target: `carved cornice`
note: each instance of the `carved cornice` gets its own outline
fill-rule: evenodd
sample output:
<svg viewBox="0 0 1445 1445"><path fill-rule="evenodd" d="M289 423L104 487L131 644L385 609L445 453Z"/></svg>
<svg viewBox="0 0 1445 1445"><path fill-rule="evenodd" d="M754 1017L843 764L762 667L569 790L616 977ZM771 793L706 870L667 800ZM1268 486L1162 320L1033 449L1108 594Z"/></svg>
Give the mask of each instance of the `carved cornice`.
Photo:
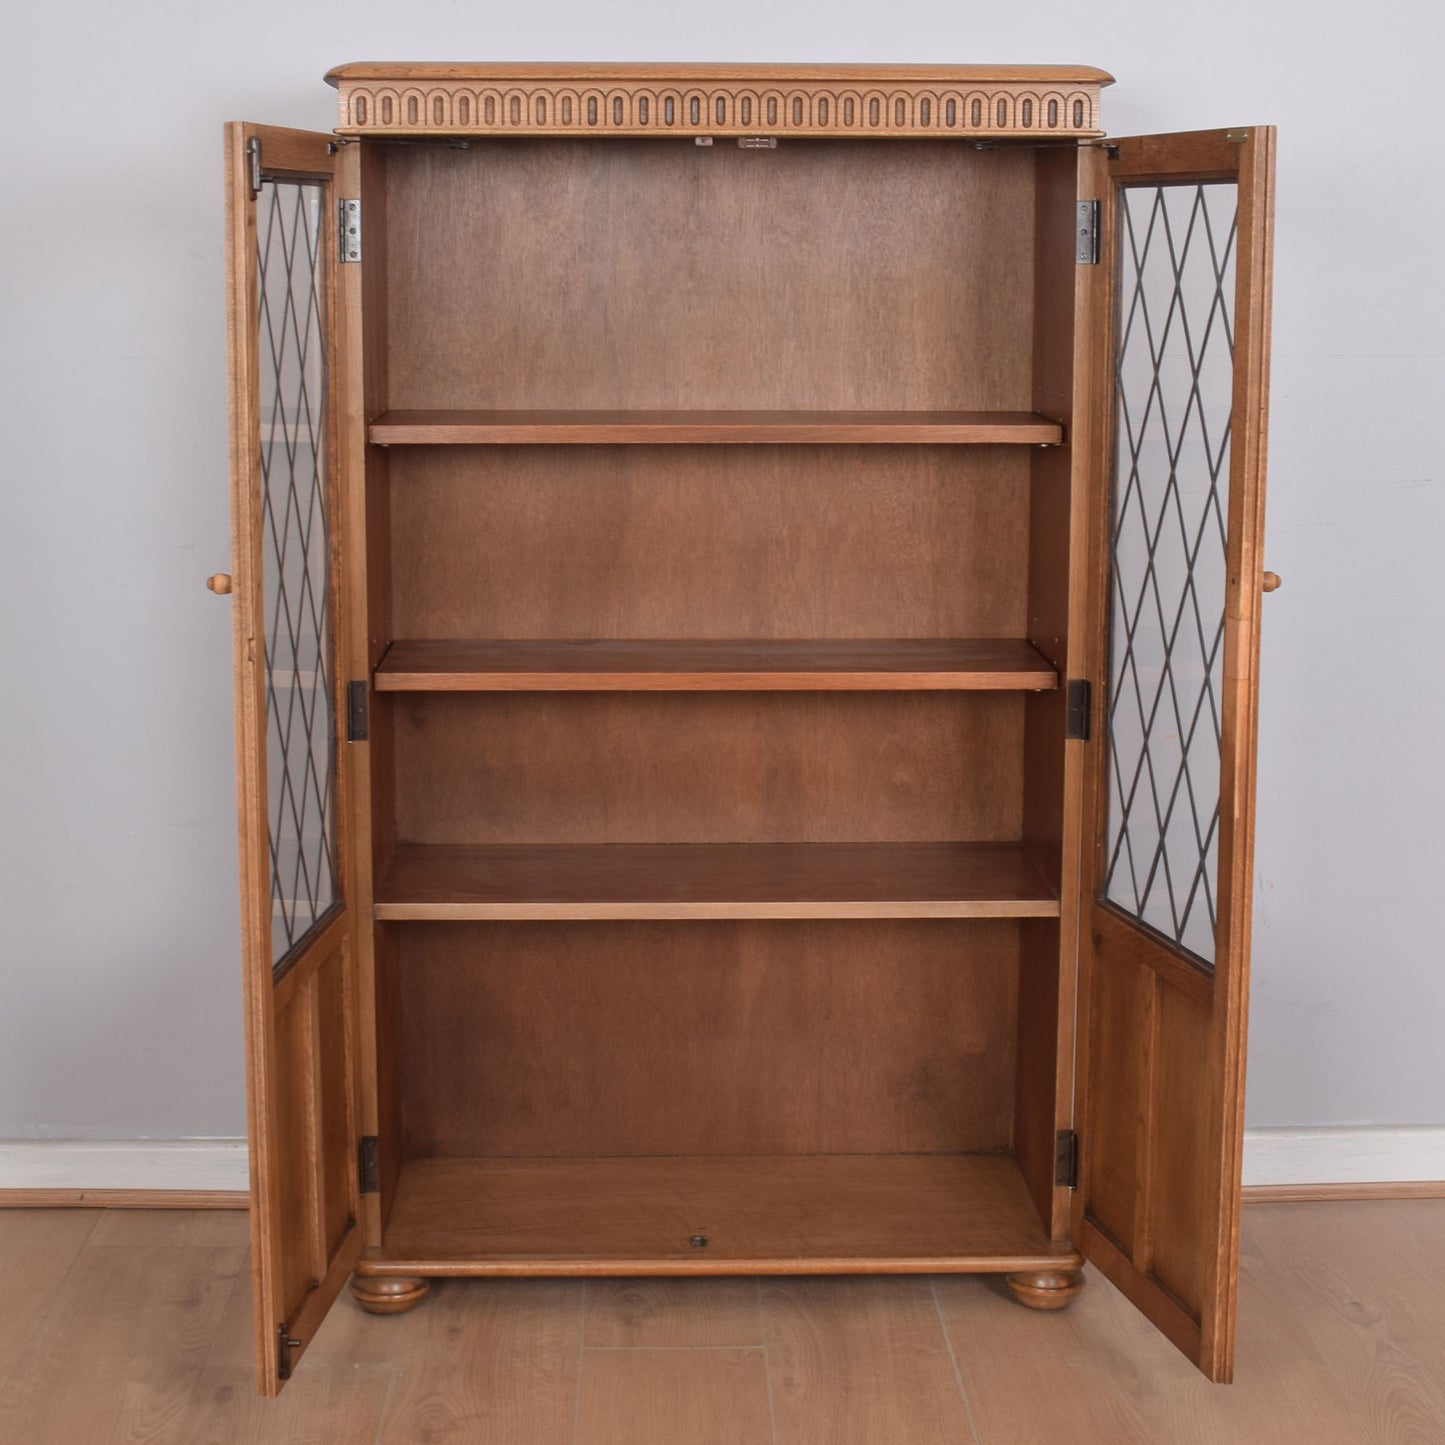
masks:
<svg viewBox="0 0 1445 1445"><path fill-rule="evenodd" d="M340 90L340 134L376 136L611 136L944 137L953 136L1082 138L1099 135L1099 91L1112 77L1086 68L760 67L478 67L370 64L338 67L326 78Z"/></svg>

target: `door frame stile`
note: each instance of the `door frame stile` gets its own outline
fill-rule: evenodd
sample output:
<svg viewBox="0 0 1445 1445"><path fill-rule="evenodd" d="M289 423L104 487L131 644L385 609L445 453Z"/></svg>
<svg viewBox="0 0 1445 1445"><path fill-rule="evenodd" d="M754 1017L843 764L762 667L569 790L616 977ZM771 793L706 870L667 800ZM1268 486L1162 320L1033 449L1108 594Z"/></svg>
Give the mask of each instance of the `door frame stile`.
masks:
<svg viewBox="0 0 1445 1445"><path fill-rule="evenodd" d="M245 1045L248 1058L247 1129L251 1196L266 1201L265 1213L275 1218L280 1208L278 1185L269 1166L265 1141L275 1126L275 1110L268 1081L274 1076L275 1040L268 1023L272 1009L269 826L267 803L265 645L262 596L261 481L259 469L259 360L252 329L259 304L255 263L257 232L255 204L243 201L243 186L249 192L248 127L234 122L226 127L225 161L227 225L226 280L231 342L229 354L234 663L237 703L238 850L241 879L240 925L246 999ZM253 1311L257 1360L264 1362L266 1394L274 1394L280 1385L274 1337L276 1267L261 1209L251 1208L249 1233L254 1267L260 1277L265 1308Z"/></svg>
<svg viewBox="0 0 1445 1445"><path fill-rule="evenodd" d="M1246 423L1235 431L1231 448L1221 736L1221 776L1234 778L1233 797L1223 801L1218 842L1220 880L1216 956L1230 960L1230 966L1217 975L1213 1074L1221 1092L1217 1111L1223 1122L1218 1168L1230 1205L1220 1216L1221 1231L1212 1257L1215 1276L1205 1297L1202 1324L1204 1368L1215 1379L1232 1372L1239 1233L1252 900L1263 538L1273 242L1273 183L1275 135L1271 127L1250 130L1242 141L1238 185L1239 233L1235 241L1236 273L1235 352L1242 357L1234 376L1233 414ZM1214 1310L1222 1291L1226 1304L1218 1318ZM1235 819L1243 819L1242 837L1236 835Z"/></svg>
<svg viewBox="0 0 1445 1445"><path fill-rule="evenodd" d="M1091 623L1094 505L1090 484L1095 471L1097 450L1108 439L1099 400L1108 380L1099 375L1096 333L1105 299L1098 285L1099 266L1075 265L1075 287L1073 408L1069 442L1071 448L1070 587L1066 678L1089 680L1095 702L1103 697ZM1079 1083L1087 1064L1087 1033L1078 1026L1087 952L1082 946L1090 901L1086 893L1089 850L1089 749L1098 744L1096 723L1089 719L1094 739L1065 740L1064 815L1062 831L1059 1006L1061 1062L1058 1082L1060 1127L1072 1127L1078 1135L1083 1118L1078 1096ZM1097 146L1080 146L1077 167L1077 198L1082 201L1100 197L1108 184L1103 152ZM1075 1206L1082 1173L1072 1186L1056 1186L1053 1237L1079 1238ZM1080 1172L1087 1155L1079 1138Z"/></svg>
<svg viewBox="0 0 1445 1445"><path fill-rule="evenodd" d="M335 564L347 605L337 620L343 680L362 680L370 690L371 664L369 633L366 504L366 409L364 375L363 272L366 250L360 263L332 266L338 351L333 372L337 501L333 534L339 549ZM364 739L340 744L349 754L345 870L352 920L354 998L350 1000L352 1076L356 1106L353 1138L379 1135L376 969L373 908L371 743ZM361 197L361 141L339 142L333 200ZM382 1223L380 1194L358 1194L357 1218L362 1228L362 1248L380 1246Z"/></svg>
<svg viewBox="0 0 1445 1445"><path fill-rule="evenodd" d="M1080 1138L1076 1188L1070 1202L1071 1238L1082 1246L1091 1163L1088 1134L1087 1083L1089 1076L1090 1033L1085 1013L1092 997L1093 948L1086 946L1101 844L1101 831L1088 825L1098 814L1103 752L1107 746L1107 613L1104 607L1092 608L1089 604L1107 595L1110 466L1112 450L1110 366L1114 327L1110 304L1116 258L1113 187L1104 148L1084 147L1081 153L1081 198L1098 200L1098 261L1081 269L1079 288L1085 299L1079 340L1087 358L1082 368L1085 380L1079 413L1089 416L1089 432L1082 445L1076 438L1075 464L1084 519L1082 579L1085 595L1078 635L1080 674L1092 683L1096 755L1081 754L1081 803L1075 981L1074 1126Z"/></svg>

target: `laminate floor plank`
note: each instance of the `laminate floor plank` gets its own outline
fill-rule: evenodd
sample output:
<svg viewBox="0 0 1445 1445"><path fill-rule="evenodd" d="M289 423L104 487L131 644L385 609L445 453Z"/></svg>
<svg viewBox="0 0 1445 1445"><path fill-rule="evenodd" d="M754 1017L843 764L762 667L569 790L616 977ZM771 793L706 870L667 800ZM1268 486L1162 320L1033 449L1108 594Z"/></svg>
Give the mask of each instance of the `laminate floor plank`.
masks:
<svg viewBox="0 0 1445 1445"><path fill-rule="evenodd" d="M377 1445L462 1445L573 1445L581 1361L583 1284L581 1280L442 1281L417 1310L399 1319L378 1318L374 1323L392 1326L389 1338L373 1331L373 1339L384 1345L396 1375L377 1436Z"/></svg>
<svg viewBox="0 0 1445 1445"><path fill-rule="evenodd" d="M997 1279L933 1276L932 1287L979 1441L987 1444L1049 1440L1139 1442L1149 1440L1147 1421L1134 1396L1143 1383L1143 1370L1136 1371L1128 1321L1119 1319L1115 1303L1129 1306L1090 1271L1086 1288L1069 1309L1052 1315L1020 1308ZM1151 1367L1158 1363L1146 1328L1145 1353Z"/></svg>
<svg viewBox="0 0 1445 1445"><path fill-rule="evenodd" d="M80 1209L47 1210L19 1209L0 1211L0 1299L4 1299L4 1309L0 1311L0 1391L4 1387L27 1342L52 1305L59 1287L97 1223L99 1211Z"/></svg>
<svg viewBox="0 0 1445 1445"><path fill-rule="evenodd" d="M1433 1202L1362 1202L1269 1205L1256 1227L1268 1231L1270 1263L1279 1285L1295 1294L1295 1308L1334 1382L1349 1401L1356 1442L1384 1445L1437 1445L1445 1436L1445 1373L1440 1366L1445 1344L1445 1313L1440 1304L1439 1277L1441 1254L1421 1252L1407 1209L1427 1215Z"/></svg>
<svg viewBox="0 0 1445 1445"><path fill-rule="evenodd" d="M395 1380L391 1368L315 1366L308 1354L304 1387L285 1389L277 1400L267 1400L257 1393L252 1368L203 1368L174 1438L178 1445L336 1445L374 1445L387 1398Z"/></svg>
<svg viewBox="0 0 1445 1445"><path fill-rule="evenodd" d="M766 1362L762 1350L754 1348L707 1348L699 1349L590 1349L584 1352L581 1398L577 1418L576 1445L772 1445L774 1438L769 1409Z"/></svg>
<svg viewBox="0 0 1445 1445"><path fill-rule="evenodd" d="M16 1359L8 1382L0 1393L0 1440L36 1445L184 1440L181 1419L247 1255L241 1248L83 1247L58 1287L51 1306Z"/></svg>
<svg viewBox="0 0 1445 1445"><path fill-rule="evenodd" d="M1309 1440L1312 1445L1350 1445L1356 1438L1349 1400L1335 1385L1324 1360L1273 1276L1267 1250L1261 1250L1246 1214L1235 1384L1213 1386L1096 1271L1087 1271L1088 1285L1070 1309L1054 1316L1020 1309L999 1281L936 1277L935 1289L982 1445L1029 1445L1044 1439L1109 1442L1113 1445L1231 1445L1236 1442Z"/></svg>
<svg viewBox="0 0 1445 1445"><path fill-rule="evenodd" d="M86 1242L88 1247L245 1248L249 1246L249 1222L247 1212L242 1210L108 1209L102 1212Z"/></svg>
<svg viewBox="0 0 1445 1445"><path fill-rule="evenodd" d="M927 1279L918 1275L886 1278L770 1279L762 1287L777 1445L879 1445L883 1442L905 1442L909 1445L955 1445L977 1441Z"/></svg>
<svg viewBox="0 0 1445 1445"><path fill-rule="evenodd" d="M0 1210L0 1282L10 1307L0 1319L0 1442L24 1445L414 1445L506 1441L510 1445L852 1445L1038 1445L1410 1445L1445 1441L1445 1301L1437 1271L1445 1252L1445 1200L1254 1205L1244 1213L1236 1382L1211 1386L1097 1273L1071 1310L1054 1315L1021 1310L993 1279L961 1276L787 1279L441 1281L415 1313L372 1318L343 1295L277 1402L255 1396L246 1251L218 1243L241 1235L242 1215L227 1223L73 1210Z"/></svg>
<svg viewBox="0 0 1445 1445"><path fill-rule="evenodd" d="M706 1280L679 1278L596 1279L588 1281L584 1341L587 1348L608 1348L762 1346L763 1340L758 1282L752 1278L721 1278Z"/></svg>

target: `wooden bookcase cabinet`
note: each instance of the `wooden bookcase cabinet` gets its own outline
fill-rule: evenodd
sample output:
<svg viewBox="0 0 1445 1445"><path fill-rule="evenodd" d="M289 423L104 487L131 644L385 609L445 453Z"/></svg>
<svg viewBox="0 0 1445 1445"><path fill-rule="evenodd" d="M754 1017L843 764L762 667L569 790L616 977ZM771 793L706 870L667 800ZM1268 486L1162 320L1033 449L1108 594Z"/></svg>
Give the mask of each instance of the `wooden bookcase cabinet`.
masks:
<svg viewBox="0 0 1445 1445"><path fill-rule="evenodd" d="M234 557L212 588L234 593L257 1342L261 1389L278 1390L346 1278L368 1310L410 1309L433 1276L999 1271L1027 1305L1067 1304L1087 1257L1214 1379L1230 1376L1238 1205L1262 503L1272 134L1268 129L1101 141L1098 72L1079 68L342 66L337 135L228 127ZM1192 857L1215 928L1202 946L1110 883L1126 765L1118 711L1140 574L1204 602L1200 657L1213 729L1184 787L1219 788L1218 823ZM1195 406L1218 529L1170 564L1150 540L1141 574L1120 553L1129 497L1199 491L1182 454ZM1175 435L1135 442L1127 388L1176 407ZM1164 727L1134 740L1151 782L1189 753ZM1193 207L1212 185L1236 208L1207 236ZM1129 382L1128 337L1148 333L1155 381ZM1179 259L1195 243L1215 268L1201 292ZM1169 649L1139 670L1174 689ZM1146 238L1172 205L1175 230L1151 253Z"/></svg>

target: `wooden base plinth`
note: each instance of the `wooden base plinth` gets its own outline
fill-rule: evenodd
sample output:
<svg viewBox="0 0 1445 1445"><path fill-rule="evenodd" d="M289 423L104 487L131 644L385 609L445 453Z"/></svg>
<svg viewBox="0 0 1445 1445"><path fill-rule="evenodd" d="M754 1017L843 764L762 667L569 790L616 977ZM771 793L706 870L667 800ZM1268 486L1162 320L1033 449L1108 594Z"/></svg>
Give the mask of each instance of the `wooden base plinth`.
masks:
<svg viewBox="0 0 1445 1445"><path fill-rule="evenodd" d="M351 1293L363 1309L371 1314L388 1315L404 1313L415 1307L429 1291L430 1285L427 1279L407 1277L373 1277L354 1275L350 1282Z"/></svg>
<svg viewBox="0 0 1445 1445"><path fill-rule="evenodd" d="M1036 1271L1006 1275L1008 1287L1016 1300L1029 1308L1041 1310L1058 1310L1067 1307L1085 1286L1082 1271Z"/></svg>

